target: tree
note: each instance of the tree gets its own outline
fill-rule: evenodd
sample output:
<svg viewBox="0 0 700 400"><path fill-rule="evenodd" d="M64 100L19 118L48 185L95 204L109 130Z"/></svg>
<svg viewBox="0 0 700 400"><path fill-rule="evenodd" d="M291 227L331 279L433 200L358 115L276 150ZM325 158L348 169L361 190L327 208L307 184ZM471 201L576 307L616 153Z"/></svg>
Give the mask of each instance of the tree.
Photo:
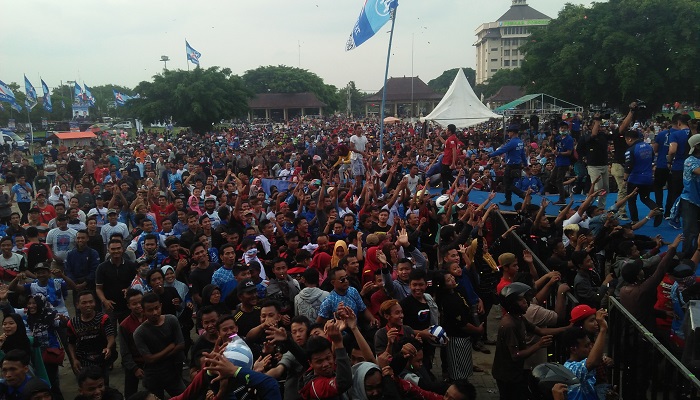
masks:
<svg viewBox="0 0 700 400"><path fill-rule="evenodd" d="M230 69L226 68L212 67L204 69L198 67L191 71L175 70L165 71L161 74L155 75L152 82L141 82L133 91L140 94L141 98L128 101L124 107L129 114L137 117L146 123L154 121L169 120L172 116L179 125L192 127L196 132L202 132L210 128L212 123L225 119L242 116L247 112L248 108L247 102L253 94L246 89L240 77L232 74Z"/></svg>
<svg viewBox="0 0 700 400"><path fill-rule="evenodd" d="M437 78L433 79L427 83L429 87L433 89L436 92L443 94L447 91L454 80L457 74L458 68L454 68L445 71L439 76ZM462 68L470 85L474 88L475 84L476 77L476 73L474 69L466 67Z"/></svg>
<svg viewBox="0 0 700 400"><path fill-rule="evenodd" d="M644 99L653 108L666 102L678 100L697 101L700 97L700 80L696 72L700 59L700 31L694 23L700 16L700 3L693 0L616 0L611 2L595 3L589 7L567 4L557 17L547 27L534 29L527 43L520 48L526 55L522 68L528 92L544 92L583 105L606 102L613 105L624 105L636 98Z"/></svg>
<svg viewBox="0 0 700 400"><path fill-rule="evenodd" d="M502 69L497 71L487 82L477 85L474 90L478 97L482 95L487 98L495 94L504 86L515 86L522 87L524 83L524 80L522 72L518 67L514 69Z"/></svg>
<svg viewBox="0 0 700 400"><path fill-rule="evenodd" d="M344 110L344 99L339 98L337 88L332 85L325 84L323 80L316 74L304 69L281 65L277 66L262 66L255 69L246 71L242 77L247 89L254 93L297 93L310 92L315 94L320 100L328 105L330 110Z"/></svg>
<svg viewBox="0 0 700 400"><path fill-rule="evenodd" d="M345 114L347 107L348 90L350 93L351 107L351 111L352 115L356 117L362 115L364 112L364 104L363 100L366 94L357 89L354 81L350 81L346 87L339 89L338 96L342 104L340 108L337 110L342 110Z"/></svg>

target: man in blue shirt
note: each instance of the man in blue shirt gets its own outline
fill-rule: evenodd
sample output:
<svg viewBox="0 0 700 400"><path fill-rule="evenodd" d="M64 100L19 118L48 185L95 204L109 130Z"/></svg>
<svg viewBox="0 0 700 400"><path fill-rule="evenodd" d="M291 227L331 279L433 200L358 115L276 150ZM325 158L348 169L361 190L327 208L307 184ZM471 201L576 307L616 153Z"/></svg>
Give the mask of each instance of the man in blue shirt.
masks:
<svg viewBox="0 0 700 400"><path fill-rule="evenodd" d="M521 178L523 165L527 163L522 140L519 137L519 125L512 125L506 130L510 140L489 155L489 159L505 153L505 160L506 164L505 171L503 176L505 189L505 201L501 202L500 205L508 206L512 206L511 198L513 192L520 197L524 197L523 191L514 184Z"/></svg>
<svg viewBox="0 0 700 400"><path fill-rule="evenodd" d="M539 194L544 194L545 187L540 178L532 174L531 166L526 166L525 168L526 176L522 178L515 183L515 186L522 191L526 191L528 188L532 190L532 193Z"/></svg>
<svg viewBox="0 0 700 400"><path fill-rule="evenodd" d="M633 195L628 201L628 205L631 219L634 223L638 222L637 195L640 197L642 202L651 210L657 209L656 203L649 199L653 184L653 162L654 156L652 146L641 140L638 132L633 130L629 130L625 132L625 139L629 147L625 154L625 179L627 182L627 189L630 194L635 188L638 189L638 194ZM655 216L654 223L655 227L659 226L663 220L663 215L660 213Z"/></svg>
<svg viewBox="0 0 700 400"><path fill-rule="evenodd" d="M700 135L692 135L688 141L690 149L690 154L685 161L683 175L683 190L680 196L681 200L680 206L684 237L683 252L687 257L695 253L697 244L696 239L700 231L699 227L700 213Z"/></svg>
<svg viewBox="0 0 700 400"><path fill-rule="evenodd" d="M596 313L596 321L600 330L594 342L591 347L591 340L586 331L577 327L569 328L563 335L563 341L570 353L569 358L564 364L581 382L579 386L570 389L567 398L570 400L598 400L598 396L595 389L596 379L596 369L605 362L610 360L603 356L604 352L608 326L605 319L606 313L601 310Z"/></svg>
<svg viewBox="0 0 700 400"><path fill-rule="evenodd" d="M559 126L559 136L555 138L556 144L556 148L553 152L555 156L555 167L550 177L549 184L556 187L559 195L559 200L553 204L557 205L565 205L566 203L567 194L563 184L565 176L569 169L571 164L571 156L573 155L574 147L574 140L569 134L569 125L564 121L562 121Z"/></svg>
<svg viewBox="0 0 700 400"><path fill-rule="evenodd" d="M663 189L669 182L670 171L667 164L666 159L669 147L669 139L670 129L666 129L661 131L656 135L652 144L653 149L656 155L656 163L654 173L654 180L653 184L655 189L655 200L658 207L663 209ZM667 204L664 212L665 216L669 216L670 210L673 204Z"/></svg>
<svg viewBox="0 0 700 400"><path fill-rule="evenodd" d="M667 167L671 170L671 175L669 183L667 203L667 215L673 205L683 189L683 178L684 162L688 155L687 145L690 134L690 130L688 124L691 116L687 115L675 114L672 118L672 127L669 134L669 147L667 157Z"/></svg>

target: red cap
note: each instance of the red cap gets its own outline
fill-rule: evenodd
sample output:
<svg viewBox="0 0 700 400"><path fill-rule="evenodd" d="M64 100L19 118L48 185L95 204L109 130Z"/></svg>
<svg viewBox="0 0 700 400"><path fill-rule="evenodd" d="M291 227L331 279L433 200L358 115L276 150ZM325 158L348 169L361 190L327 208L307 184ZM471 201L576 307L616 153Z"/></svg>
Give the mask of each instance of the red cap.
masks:
<svg viewBox="0 0 700 400"><path fill-rule="evenodd" d="M583 320L590 316L595 314L597 310L587 305L578 305L572 309L571 314L571 318L570 322L575 323Z"/></svg>

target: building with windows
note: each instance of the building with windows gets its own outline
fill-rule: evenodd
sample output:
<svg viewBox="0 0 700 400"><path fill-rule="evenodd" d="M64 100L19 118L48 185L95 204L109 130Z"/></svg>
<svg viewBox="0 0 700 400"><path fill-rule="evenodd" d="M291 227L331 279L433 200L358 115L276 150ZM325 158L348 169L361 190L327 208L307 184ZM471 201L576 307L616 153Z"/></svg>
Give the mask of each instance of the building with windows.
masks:
<svg viewBox="0 0 700 400"><path fill-rule="evenodd" d="M487 81L500 69L511 69L520 67L525 55L519 50L520 46L525 43L532 27L547 25L551 18L529 6L526 0L512 0L512 4L509 10L494 22L483 23L476 30L477 41L474 45L476 49L476 83L481 84Z"/></svg>

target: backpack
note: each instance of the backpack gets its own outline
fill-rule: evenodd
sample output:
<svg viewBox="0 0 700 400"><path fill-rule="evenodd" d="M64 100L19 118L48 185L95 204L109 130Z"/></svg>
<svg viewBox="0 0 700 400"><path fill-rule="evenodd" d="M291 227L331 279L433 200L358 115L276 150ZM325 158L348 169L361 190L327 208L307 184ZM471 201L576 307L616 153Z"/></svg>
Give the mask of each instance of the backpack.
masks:
<svg viewBox="0 0 700 400"><path fill-rule="evenodd" d="M47 248L45 244L39 243L32 243L29 247L27 251L27 266L28 270L33 272L35 267L39 263L44 263L48 261L49 257L49 253Z"/></svg>

